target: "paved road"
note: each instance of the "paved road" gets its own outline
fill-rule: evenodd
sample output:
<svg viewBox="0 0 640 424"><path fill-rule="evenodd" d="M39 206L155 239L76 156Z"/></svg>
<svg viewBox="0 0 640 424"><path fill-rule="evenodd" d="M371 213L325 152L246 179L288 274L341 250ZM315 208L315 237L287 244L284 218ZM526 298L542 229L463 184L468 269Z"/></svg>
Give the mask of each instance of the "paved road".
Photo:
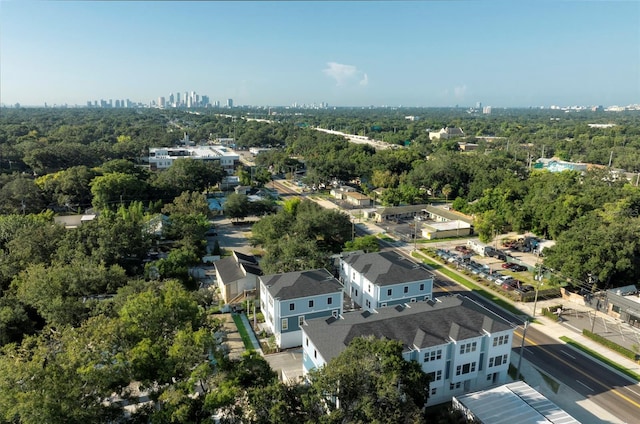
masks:
<svg viewBox="0 0 640 424"><path fill-rule="evenodd" d="M565 384L576 392L603 408L627 423L636 423L640 421L640 387L616 373L611 371L592 359L547 335L543 332L530 327L527 331L523 358L543 370L555 379ZM522 330L518 329L514 335L514 350L520 354L520 347L522 340Z"/></svg>
<svg viewBox="0 0 640 424"><path fill-rule="evenodd" d="M542 331L530 326L527 330L524 359L529 362L604 410L609 412L625 423L640 423L640 387L621 375L551 337ZM519 354L522 341L522 327L526 316L516 316L459 285L444 275L434 270L436 277L434 284L434 296L461 294L469 297L508 321L518 328L514 333L513 349ZM384 250L393 250L410 257L411 246L383 242Z"/></svg>
<svg viewBox="0 0 640 424"><path fill-rule="evenodd" d="M615 422L640 423L640 387L626 378L544 333L544 327L540 330L530 326L527 330L524 357L524 361L538 368L579 395L595 404L600 410L609 412L620 420ZM513 324L516 329L513 342L514 353L519 355L522 337L522 328L526 315L516 316L488 301L484 298L461 286L435 270L436 277L434 288L435 296L456 294L460 293L471 298ZM400 242L389 243L382 240L383 250L393 250L409 257L414 245ZM284 196L300 196L299 192L294 188L281 182L274 181L273 186ZM355 224L356 235L364 235L373 231L364 224ZM599 418L600 422L613 422L615 421Z"/></svg>

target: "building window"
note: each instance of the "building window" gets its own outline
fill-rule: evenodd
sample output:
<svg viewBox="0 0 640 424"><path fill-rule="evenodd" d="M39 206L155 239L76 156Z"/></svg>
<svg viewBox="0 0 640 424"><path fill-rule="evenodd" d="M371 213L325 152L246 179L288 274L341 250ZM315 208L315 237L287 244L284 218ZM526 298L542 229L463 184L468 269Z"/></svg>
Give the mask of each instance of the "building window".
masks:
<svg viewBox="0 0 640 424"><path fill-rule="evenodd" d="M332 297L328 297L330 298L327 298L327 304L330 305L331 305L333 300Z"/></svg>
<svg viewBox="0 0 640 424"><path fill-rule="evenodd" d="M301 328L302 325L304 325L305 320L304 316L299 316L298 319L298 324Z"/></svg>
<svg viewBox="0 0 640 424"><path fill-rule="evenodd" d="M456 382L458 383L453 384L455 383L450 383L450 390L459 389L461 386L461 382Z"/></svg>
<svg viewBox="0 0 640 424"><path fill-rule="evenodd" d="M371 305L369 300L366 300L365 303L366 307L369 308L370 308Z"/></svg>
<svg viewBox="0 0 640 424"><path fill-rule="evenodd" d="M437 391L437 388L432 388L431 390L431 394L432 396L436 395Z"/></svg>
<svg viewBox="0 0 640 424"><path fill-rule="evenodd" d="M314 306L314 300L309 300L308 302L309 308L313 308Z"/></svg>
<svg viewBox="0 0 640 424"><path fill-rule="evenodd" d="M355 293L356 298L358 295L358 291L356 288Z"/></svg>
<svg viewBox="0 0 640 424"><path fill-rule="evenodd" d="M410 303L415 303L416 302L416 298L411 298L410 301Z"/></svg>
<svg viewBox="0 0 640 424"><path fill-rule="evenodd" d="M332 316L335 318L338 318L339 311L337 310L333 310L332 312Z"/></svg>
<svg viewBox="0 0 640 424"><path fill-rule="evenodd" d="M456 366L456 376L462 375L470 373L475 372L476 368L476 362L473 362L465 364Z"/></svg>
<svg viewBox="0 0 640 424"><path fill-rule="evenodd" d="M442 358L442 351L443 350L439 349L438 350L434 350L429 352L426 352L424 358L424 362L439 360Z"/></svg>
<svg viewBox="0 0 640 424"><path fill-rule="evenodd" d="M288 319L284 318L286 319L282 319L281 326L281 327L283 331L288 330Z"/></svg>
<svg viewBox="0 0 640 424"><path fill-rule="evenodd" d="M409 288L408 286L404 286L403 291L406 295L407 292L408 294Z"/></svg>
<svg viewBox="0 0 640 424"><path fill-rule="evenodd" d="M463 354L471 352L475 352L477 347L477 342L471 342L469 343L461 344L460 347L460 354Z"/></svg>
<svg viewBox="0 0 640 424"><path fill-rule="evenodd" d="M506 364L508 360L508 355L506 354L504 355L499 355L490 359L489 362L489 367L498 366L503 365L501 364Z"/></svg>
<svg viewBox="0 0 640 424"><path fill-rule="evenodd" d="M487 377L487 381L491 381L493 377L493 374L488 374Z"/></svg>
<svg viewBox="0 0 640 424"><path fill-rule="evenodd" d="M505 344L509 343L509 335L506 335L502 336L494 337L493 341L493 345L494 347Z"/></svg>
<svg viewBox="0 0 640 424"><path fill-rule="evenodd" d="M424 290L424 283L421 283L419 286L419 290L422 291Z"/></svg>
<svg viewBox="0 0 640 424"><path fill-rule="evenodd" d="M386 302L382 302L380 306L383 307L387 307L387 303Z"/></svg>
<svg viewBox="0 0 640 424"><path fill-rule="evenodd" d="M290 303L289 305L289 309L290 311L294 311L295 309L295 305L294 303Z"/></svg>
<svg viewBox="0 0 640 424"><path fill-rule="evenodd" d="M317 350L314 349L314 358L317 358Z"/></svg>
<svg viewBox="0 0 640 424"><path fill-rule="evenodd" d="M392 296L392 289L387 289L387 296Z"/></svg>
<svg viewBox="0 0 640 424"><path fill-rule="evenodd" d="M371 293L371 284L368 284L367 289L368 292Z"/></svg>
<svg viewBox="0 0 640 424"><path fill-rule="evenodd" d="M304 338L306 339L306 346L310 345L309 344L309 340L308 337Z"/></svg>
<svg viewBox="0 0 640 424"><path fill-rule="evenodd" d="M432 382L435 381L440 381L442 378L442 370L438 370L433 372L427 373L427 375Z"/></svg>

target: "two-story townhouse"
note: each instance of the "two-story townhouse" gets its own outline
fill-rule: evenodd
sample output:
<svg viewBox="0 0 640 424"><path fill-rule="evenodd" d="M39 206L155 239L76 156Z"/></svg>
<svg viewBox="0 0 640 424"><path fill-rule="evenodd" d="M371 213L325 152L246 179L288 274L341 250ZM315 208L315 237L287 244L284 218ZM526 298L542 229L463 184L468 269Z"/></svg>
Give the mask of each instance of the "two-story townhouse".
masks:
<svg viewBox="0 0 640 424"><path fill-rule="evenodd" d="M343 288L339 281L333 277L331 273L325 269L316 269L263 276L259 278L261 310L265 318L265 322L271 333L275 334L276 344L283 349L302 345L300 328L306 320L316 318L337 317L343 312Z"/></svg>
<svg viewBox="0 0 640 424"><path fill-rule="evenodd" d="M423 301L431 299L432 295L434 275L422 266L394 252L377 252L346 256L340 260L340 278L344 285L347 295L356 303L365 310L372 311L385 307L411 302Z"/></svg>
<svg viewBox="0 0 640 424"><path fill-rule="evenodd" d="M303 356L303 371L306 376L312 369L320 368L340 354L354 338L369 336L397 340L403 344L403 358L420 362L423 371L431 376L429 404L437 404L450 401L453 396L504 383L507 378L513 332L511 324L469 299L459 295L440 298L436 301L413 303L380 309L375 312L349 312L337 318L307 320L302 328Z"/></svg>

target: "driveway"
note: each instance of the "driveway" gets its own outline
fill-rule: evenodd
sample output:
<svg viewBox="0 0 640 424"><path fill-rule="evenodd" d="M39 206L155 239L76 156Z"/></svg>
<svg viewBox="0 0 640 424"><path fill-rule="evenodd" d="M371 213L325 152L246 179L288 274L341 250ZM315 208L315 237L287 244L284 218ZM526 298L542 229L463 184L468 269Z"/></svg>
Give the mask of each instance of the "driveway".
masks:
<svg viewBox="0 0 640 424"><path fill-rule="evenodd" d="M302 378L303 374L302 367L302 348L298 348L278 353L266 355L264 357L270 365L272 369L276 372L281 380L285 382L295 382Z"/></svg>
<svg viewBox="0 0 640 424"><path fill-rule="evenodd" d="M251 225L233 225L229 219L220 216L209 221L214 224L217 231L217 236L209 237L206 239L210 248L213 248L215 241L217 240L221 248L237 251L244 254L250 255L255 254L255 249L250 246L249 239L251 235Z"/></svg>

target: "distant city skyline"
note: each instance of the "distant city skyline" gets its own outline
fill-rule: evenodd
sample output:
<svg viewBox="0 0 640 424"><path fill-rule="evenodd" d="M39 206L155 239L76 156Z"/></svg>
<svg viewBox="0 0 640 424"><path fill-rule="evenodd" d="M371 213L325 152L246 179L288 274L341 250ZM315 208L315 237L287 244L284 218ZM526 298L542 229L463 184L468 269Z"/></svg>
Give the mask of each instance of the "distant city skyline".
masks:
<svg viewBox="0 0 640 424"><path fill-rule="evenodd" d="M86 106L89 100L127 99L147 105L177 93L173 87L188 87L196 93L206 93L212 104L244 106L283 106L298 105L440 107L485 105L494 107L630 105L640 103L640 1L466 1L294 2L42 2L28 1L0 1L0 103L8 106L18 103L25 106L59 105Z"/></svg>

